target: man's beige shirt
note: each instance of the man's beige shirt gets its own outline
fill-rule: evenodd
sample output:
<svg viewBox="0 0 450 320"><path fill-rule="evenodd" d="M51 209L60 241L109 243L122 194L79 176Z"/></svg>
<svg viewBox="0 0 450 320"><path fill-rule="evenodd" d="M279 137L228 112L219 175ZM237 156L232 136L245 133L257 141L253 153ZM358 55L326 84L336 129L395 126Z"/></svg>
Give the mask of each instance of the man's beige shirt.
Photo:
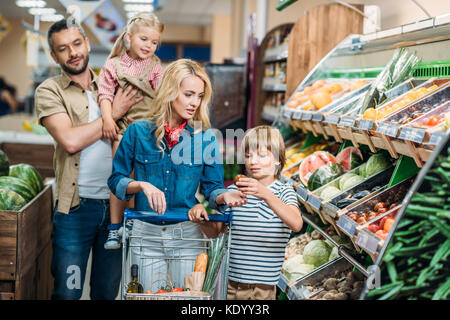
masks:
<svg viewBox="0 0 450 320"><path fill-rule="evenodd" d="M44 117L59 113L66 113L71 120L73 126L79 126L88 123L89 115L89 103L87 94L83 88L77 83L70 79L66 73L62 72L60 75L47 79L36 89L35 98L35 105L38 118L41 124ZM71 207L79 205L78 179L81 151L77 152L73 154L69 154L61 145L56 142L53 162L56 179L56 188L58 204L58 212L64 213L68 213ZM89 69L93 79L90 85L90 91L92 91L95 101L97 101L98 87L97 76L93 71Z"/></svg>

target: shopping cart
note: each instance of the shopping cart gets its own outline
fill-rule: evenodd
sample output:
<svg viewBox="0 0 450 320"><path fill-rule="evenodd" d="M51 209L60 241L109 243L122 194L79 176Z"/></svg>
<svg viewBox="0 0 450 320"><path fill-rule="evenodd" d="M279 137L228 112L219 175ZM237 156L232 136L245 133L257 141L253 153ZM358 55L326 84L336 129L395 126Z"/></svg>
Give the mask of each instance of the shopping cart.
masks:
<svg viewBox="0 0 450 320"><path fill-rule="evenodd" d="M122 235L123 242L122 267L122 300L225 300L227 292L230 237L231 214L209 214L209 222L223 222L228 224L227 231L215 239L189 237L183 234L184 230L177 224L168 224L166 229L163 224L160 228L170 231L162 235L151 235L137 236L132 233L128 237L125 226ZM137 220L160 223L189 221L187 213L170 211L162 215L152 212L135 211L125 208L124 219L124 226L129 219L136 219L134 224L135 228ZM208 258L208 266L206 274L204 290L185 290L186 277L190 276L194 270L195 262L199 253L210 254L213 249L216 253L216 259ZM127 293L128 285L131 279L130 265L137 264L139 272L139 282L144 286L144 293ZM164 289L167 293L156 293ZM176 292L171 292L174 288Z"/></svg>

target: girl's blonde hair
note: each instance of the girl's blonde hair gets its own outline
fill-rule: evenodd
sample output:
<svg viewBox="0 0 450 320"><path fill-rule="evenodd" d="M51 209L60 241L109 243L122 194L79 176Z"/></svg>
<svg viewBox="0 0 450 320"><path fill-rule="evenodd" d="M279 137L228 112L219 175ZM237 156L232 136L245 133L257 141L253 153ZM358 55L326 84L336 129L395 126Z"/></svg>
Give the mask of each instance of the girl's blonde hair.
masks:
<svg viewBox="0 0 450 320"><path fill-rule="evenodd" d="M274 156L275 160L279 162L279 164L276 169L275 176L277 179L281 179L281 171L284 166L286 162L285 151L285 146L283 138L279 130L270 126L262 125L263 126L258 126L249 130L244 137L241 146L241 151L244 156L247 153L251 150L258 152L260 148L265 148L271 152Z"/></svg>
<svg viewBox="0 0 450 320"><path fill-rule="evenodd" d="M159 20L157 16L152 13L148 12L140 12L133 16L127 23L123 31L118 38L115 43L108 58L109 59L122 55L129 47L129 44L126 38L126 34L128 33L132 34L137 31L139 27L148 27L153 28L160 33L162 33L164 29L164 24Z"/></svg>
<svg viewBox="0 0 450 320"><path fill-rule="evenodd" d="M212 94L211 83L209 77L200 65L194 61L189 59L179 59L169 64L165 70L160 85L156 91L149 118L156 126L155 134L158 146L162 151L166 148L162 142L165 133L164 124L169 121L172 115L172 102L181 94L180 89L182 81L191 76L195 76L201 79L204 84L204 94L200 104L193 117L187 124L194 128L194 121L201 123L202 130L210 128L209 109L209 104Z"/></svg>

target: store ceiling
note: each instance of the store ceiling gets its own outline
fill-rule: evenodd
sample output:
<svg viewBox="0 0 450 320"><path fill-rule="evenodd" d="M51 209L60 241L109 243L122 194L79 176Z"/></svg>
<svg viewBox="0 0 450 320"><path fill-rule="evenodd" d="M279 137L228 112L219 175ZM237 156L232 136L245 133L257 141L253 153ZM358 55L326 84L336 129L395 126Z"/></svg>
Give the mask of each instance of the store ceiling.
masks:
<svg viewBox="0 0 450 320"><path fill-rule="evenodd" d="M191 25L211 25L213 14L231 14L231 0L163 0L163 8L155 12L162 21L166 24ZM28 9L16 7L15 0L1 0L0 7L0 12L4 17L12 19L24 19L28 21L32 20L32 16L28 13ZM57 13L64 14L66 9L60 4L59 0L45 0L47 3L47 7L52 7L56 9ZM121 13L124 18L126 18L126 13L123 9L124 3L122 0L110 0Z"/></svg>

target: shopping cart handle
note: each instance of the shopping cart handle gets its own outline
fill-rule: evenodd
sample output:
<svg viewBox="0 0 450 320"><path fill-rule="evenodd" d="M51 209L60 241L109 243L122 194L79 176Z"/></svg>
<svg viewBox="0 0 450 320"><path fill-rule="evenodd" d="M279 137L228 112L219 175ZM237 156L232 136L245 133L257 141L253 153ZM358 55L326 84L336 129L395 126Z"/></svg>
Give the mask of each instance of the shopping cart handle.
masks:
<svg viewBox="0 0 450 320"><path fill-rule="evenodd" d="M137 211L130 209L125 209L124 213L124 217L128 219L137 219L150 221L167 222L177 222L190 221L187 212L183 211L167 211L161 215L153 211ZM228 214L208 214L209 222L223 222L227 223L231 222L232 218L232 213Z"/></svg>

